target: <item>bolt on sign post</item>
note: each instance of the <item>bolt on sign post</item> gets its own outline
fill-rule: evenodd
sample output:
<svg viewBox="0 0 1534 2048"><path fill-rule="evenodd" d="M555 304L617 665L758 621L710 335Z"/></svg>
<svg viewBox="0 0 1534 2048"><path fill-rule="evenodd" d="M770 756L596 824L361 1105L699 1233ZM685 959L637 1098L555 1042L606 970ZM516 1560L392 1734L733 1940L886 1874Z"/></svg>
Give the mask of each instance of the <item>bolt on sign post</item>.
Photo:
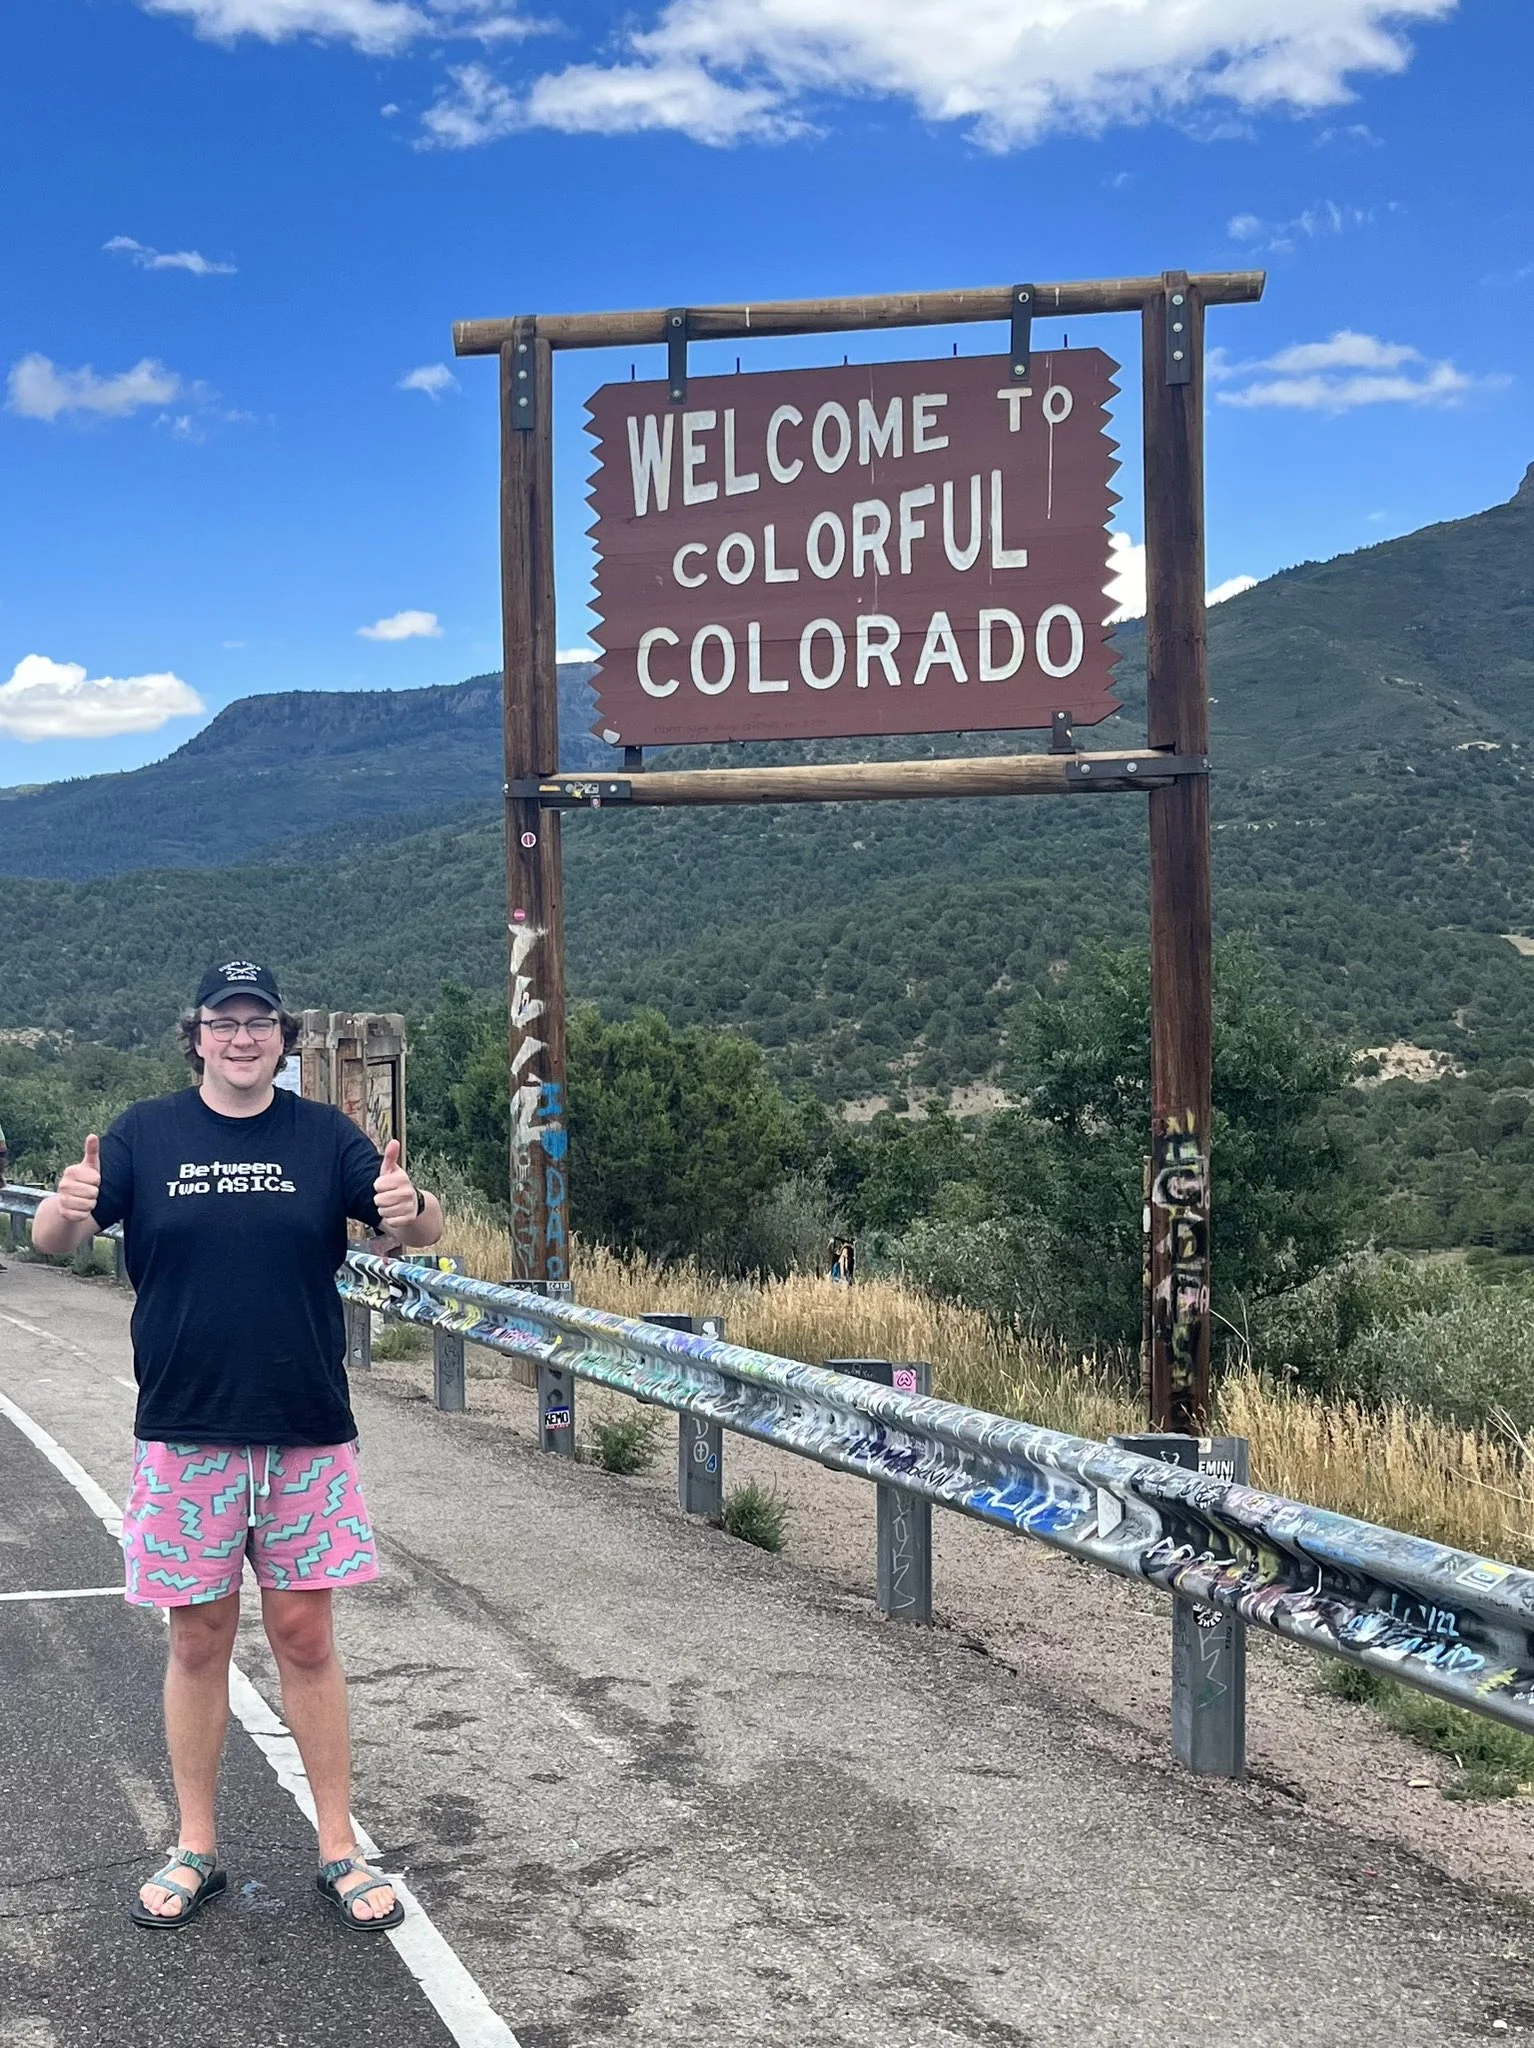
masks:
<svg viewBox="0 0 1534 2048"><path fill-rule="evenodd" d="M574 806L845 801L880 798L1144 791L1150 804L1152 1073L1149 1420L1155 1430L1207 1428L1209 1342L1210 888L1202 498L1203 308L1260 299L1262 272L1159 276L879 297L467 321L454 326L456 353L500 357L512 1279L569 1293L568 1195L560 810ZM621 752L610 775L558 774L552 503L552 354L555 349L665 344L665 381L607 384L590 398L598 599L597 733ZM1116 364L1098 349L1034 348L1035 319L1137 313L1141 322L1147 588L1147 746L1118 752L1082 750L1074 733L1116 710L1105 584L1115 451L1106 426ZM688 379L688 342L974 323L1004 325L1005 353ZM700 741L814 739L1044 728L1048 754L646 772L642 748Z"/></svg>

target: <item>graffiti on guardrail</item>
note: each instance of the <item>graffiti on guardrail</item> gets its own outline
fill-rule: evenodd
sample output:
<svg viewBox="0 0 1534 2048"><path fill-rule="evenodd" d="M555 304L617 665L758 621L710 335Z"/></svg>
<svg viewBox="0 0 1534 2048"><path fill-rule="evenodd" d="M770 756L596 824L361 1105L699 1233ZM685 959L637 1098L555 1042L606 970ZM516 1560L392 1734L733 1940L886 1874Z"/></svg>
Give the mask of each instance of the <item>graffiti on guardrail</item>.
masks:
<svg viewBox="0 0 1534 2048"><path fill-rule="evenodd" d="M1534 1572L1103 1445L929 1397L916 1397L810 1365L468 1278L354 1252L339 1279L342 1291L384 1313L429 1326L451 1317L469 1340L508 1354L556 1364L583 1379L699 1418L1015 1531L1320 1651L1334 1654L1526 1729L1534 1729Z"/></svg>

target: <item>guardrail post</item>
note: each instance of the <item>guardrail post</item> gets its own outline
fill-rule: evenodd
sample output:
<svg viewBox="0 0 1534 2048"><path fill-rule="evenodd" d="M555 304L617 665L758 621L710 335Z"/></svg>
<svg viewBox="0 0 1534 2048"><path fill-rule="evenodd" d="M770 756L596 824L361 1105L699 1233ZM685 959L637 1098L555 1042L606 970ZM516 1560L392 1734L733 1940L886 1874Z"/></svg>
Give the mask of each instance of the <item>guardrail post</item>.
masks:
<svg viewBox="0 0 1534 2048"><path fill-rule="evenodd" d="M371 1310L365 1302L347 1299L343 1302L346 1338L345 1362L348 1372L371 1369Z"/></svg>
<svg viewBox="0 0 1534 2048"><path fill-rule="evenodd" d="M1174 1592L1173 1601L1172 1722L1174 1755L1194 1774L1239 1778L1245 1775L1246 1623L1239 1616L1204 1607ZM1237 1484L1249 1484L1249 1444L1239 1437L1202 1438L1155 1433L1110 1438L1115 1446Z"/></svg>
<svg viewBox="0 0 1534 2048"><path fill-rule="evenodd" d="M720 1424L705 1417L683 1411L678 1414L678 1506L683 1513L719 1520L723 1512L723 1430ZM642 1316L640 1320L677 1330L722 1339L726 1333L723 1317L699 1317L670 1312L657 1312Z"/></svg>
<svg viewBox="0 0 1534 2048"><path fill-rule="evenodd" d="M897 1487L876 1483L876 1572L878 1607L889 1618L928 1625L932 1616L931 1502ZM931 1366L924 1361L899 1364L884 1360L856 1359L827 1359L825 1369L846 1373L912 1396L930 1394Z"/></svg>
<svg viewBox="0 0 1534 2048"><path fill-rule="evenodd" d="M539 1440L542 1451L573 1460L576 1452L575 1411L575 1388L573 1376L567 1367L540 1362L537 1368L537 1394L539 1409Z"/></svg>
<svg viewBox="0 0 1534 2048"><path fill-rule="evenodd" d="M125 1240L120 1231L110 1238L113 1248L114 1268L113 1277L114 1283L120 1286L129 1284L125 1261Z"/></svg>
<svg viewBox="0 0 1534 2048"><path fill-rule="evenodd" d="M465 1341L459 1332L437 1327L433 1331L434 1383L435 1406L441 1411L459 1413L466 1411L466 1386Z"/></svg>

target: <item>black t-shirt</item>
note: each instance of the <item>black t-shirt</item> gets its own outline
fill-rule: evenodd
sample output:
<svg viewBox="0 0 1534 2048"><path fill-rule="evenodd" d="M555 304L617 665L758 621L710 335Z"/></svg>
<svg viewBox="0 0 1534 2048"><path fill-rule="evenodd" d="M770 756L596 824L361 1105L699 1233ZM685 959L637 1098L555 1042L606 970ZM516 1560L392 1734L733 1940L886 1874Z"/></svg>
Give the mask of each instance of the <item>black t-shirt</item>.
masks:
<svg viewBox="0 0 1534 2048"><path fill-rule="evenodd" d="M269 1108L252 1118L217 1114L193 1088L128 1108L103 1136L100 1151L101 1189L94 1213L99 1227L123 1222L126 1270L137 1292L132 1328L139 1395L135 1432L143 1440L302 1446L348 1442L356 1436L344 1374L344 1320L334 1277L346 1254L346 1218L381 1227L372 1189L382 1163L372 1142L338 1110L278 1089Z"/></svg>

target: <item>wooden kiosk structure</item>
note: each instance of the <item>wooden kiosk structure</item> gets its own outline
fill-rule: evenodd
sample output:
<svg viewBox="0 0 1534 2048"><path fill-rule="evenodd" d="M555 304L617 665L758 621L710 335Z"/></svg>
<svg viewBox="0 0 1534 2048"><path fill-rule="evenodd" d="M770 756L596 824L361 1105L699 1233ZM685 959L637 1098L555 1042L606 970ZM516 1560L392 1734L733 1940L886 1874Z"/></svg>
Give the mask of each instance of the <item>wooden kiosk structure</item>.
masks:
<svg viewBox="0 0 1534 2048"><path fill-rule="evenodd" d="M1150 1427L1205 1434L1209 1412L1209 1139L1211 1108L1211 944L1203 465L1203 331L1206 306L1254 303L1265 286L1262 272L1196 275L1171 270L1159 276L878 297L464 321L453 329L458 356L495 355L500 363L505 792L510 1021L512 1281L568 1293L567 1156L561 809L577 805L755 803L947 796L1145 792L1149 803L1152 1058ZM1011 350L996 374L1028 384L1032 319L1138 312L1141 321L1145 505L1147 732L1143 750L1097 754L1082 749L1063 710L1037 721L1053 731L1050 753L979 758L648 773L632 745L611 777L559 775L551 435L554 351L658 343L668 348L667 404L685 405L689 340L762 338L989 322L1007 327ZM992 546L1002 560L999 484L995 484ZM956 725L895 727L907 731L987 727L982 714ZM695 665L694 682L711 694L725 687Z"/></svg>

